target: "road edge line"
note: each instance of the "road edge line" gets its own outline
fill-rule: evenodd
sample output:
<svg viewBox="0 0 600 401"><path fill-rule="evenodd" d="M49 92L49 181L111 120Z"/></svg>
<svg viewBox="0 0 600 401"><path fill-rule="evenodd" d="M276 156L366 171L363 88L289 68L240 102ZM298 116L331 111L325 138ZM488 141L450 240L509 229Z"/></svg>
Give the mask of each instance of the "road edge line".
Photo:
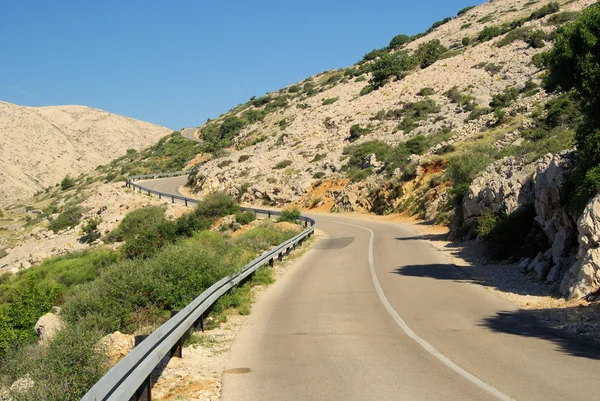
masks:
<svg viewBox="0 0 600 401"><path fill-rule="evenodd" d="M425 340L417 335L408 325L393 307L385 295L375 272L373 252L374 232L367 227L330 220L322 219L325 221L333 223L345 225L362 229L369 231L370 235L369 248L369 263L370 271L374 286L378 296L383 305L390 315L408 336L415 341L430 354L440 361L456 373L475 385L499 399L505 401L514 401L514 399L503 393L475 376L459 366L440 352Z"/></svg>

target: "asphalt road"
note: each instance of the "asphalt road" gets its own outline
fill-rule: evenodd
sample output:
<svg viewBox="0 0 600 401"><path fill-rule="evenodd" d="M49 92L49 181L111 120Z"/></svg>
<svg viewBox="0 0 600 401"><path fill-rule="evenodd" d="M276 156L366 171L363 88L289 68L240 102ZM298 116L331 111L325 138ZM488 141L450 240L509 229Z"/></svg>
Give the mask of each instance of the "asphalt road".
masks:
<svg viewBox="0 0 600 401"><path fill-rule="evenodd" d="M260 298L242 327L234 343L224 378L222 400L485 400L489 399L546 400L595 400L600 392L600 351L561 338L503 299L471 281L441 253L417 238L411 228L402 225L328 215L314 215L320 231L326 233L301 260ZM163 191L174 191L185 182L185 177L149 181L151 187Z"/></svg>
<svg viewBox="0 0 600 401"><path fill-rule="evenodd" d="M182 136L190 140L197 142L201 142L201 141L195 134L195 132L199 129L197 128L185 128L180 131L180 132Z"/></svg>

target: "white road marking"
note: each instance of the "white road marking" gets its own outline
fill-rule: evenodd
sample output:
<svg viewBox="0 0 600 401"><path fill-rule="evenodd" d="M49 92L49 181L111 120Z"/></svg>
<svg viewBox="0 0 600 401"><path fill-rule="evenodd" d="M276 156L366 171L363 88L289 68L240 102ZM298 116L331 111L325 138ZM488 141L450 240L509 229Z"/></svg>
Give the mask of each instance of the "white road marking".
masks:
<svg viewBox="0 0 600 401"><path fill-rule="evenodd" d="M456 364L441 353L425 340L417 335L407 324L401 316L397 312L389 302L382 289L375 271L373 254L374 232L367 227L346 223L329 220L323 220L328 222L345 225L362 229L369 231L370 235L369 250L369 259L370 271L376 292L385 308L396 322L408 336L419 344L429 353L455 372L482 389L499 399L505 401L515 401L513 399L470 373Z"/></svg>

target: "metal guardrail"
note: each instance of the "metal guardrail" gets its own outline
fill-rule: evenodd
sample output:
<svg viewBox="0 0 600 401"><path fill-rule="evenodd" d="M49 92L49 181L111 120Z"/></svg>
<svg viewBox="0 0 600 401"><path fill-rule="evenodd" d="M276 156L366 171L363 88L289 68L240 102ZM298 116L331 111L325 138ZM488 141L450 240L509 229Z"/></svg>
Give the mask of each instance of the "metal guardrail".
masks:
<svg viewBox="0 0 600 401"><path fill-rule="evenodd" d="M189 329L202 324L203 315L216 300L254 272L260 267L268 264L272 266L276 257L279 261L298 245L302 245L303 241L312 235L315 229L315 221L308 217L300 216L299 220L304 221L306 229L302 232L260 256L245 266L238 272L224 278L214 284L156 330L130 352L102 377L83 397L81 401L121 401L133 399L138 400L151 400L151 375L154 370L167 355L173 355L177 349L181 350L181 339ZM164 193L135 184L133 180L172 177L188 174L185 172L176 172L174 173L154 174L131 177L126 182L127 187L163 197L184 201L186 205L195 204L198 200L181 196ZM279 216L282 212L251 208L242 208L242 210L270 216Z"/></svg>

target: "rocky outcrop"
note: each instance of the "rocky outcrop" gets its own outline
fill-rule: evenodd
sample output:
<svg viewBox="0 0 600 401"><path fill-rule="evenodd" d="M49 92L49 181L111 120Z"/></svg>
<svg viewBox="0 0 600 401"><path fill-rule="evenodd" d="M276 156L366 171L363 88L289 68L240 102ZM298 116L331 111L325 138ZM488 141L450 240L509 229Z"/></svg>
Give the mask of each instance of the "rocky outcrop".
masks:
<svg viewBox="0 0 600 401"><path fill-rule="evenodd" d="M577 254L577 260L565 276L561 284L561 291L569 299L581 298L600 287L600 195L596 195L587 205L578 221L577 226L579 237L579 246Z"/></svg>
<svg viewBox="0 0 600 401"><path fill-rule="evenodd" d="M491 210L499 214L508 215L522 208L534 203L534 194L531 178L532 166L522 164L512 157L508 157L489 166L481 175L474 179L463 200L462 209L465 226L472 226L480 216L484 214L487 210Z"/></svg>
<svg viewBox="0 0 600 401"><path fill-rule="evenodd" d="M564 272L572 264L573 248L577 241L575 220L561 202L565 185L574 165L574 152L564 152L559 154L548 154L531 164L524 164L511 157L503 159L490 166L474 180L462 202L463 228L475 227L478 219L489 210L501 216L507 216L521 209L530 208L535 209L534 225L529 237L534 245L524 248L531 250L537 248L542 249L533 260L529 259L522 260L520 265L524 273L531 273L537 280L553 282L561 279ZM580 281L587 282L584 286L589 286L589 268L583 272ZM563 294L570 293L572 285L562 282ZM574 266L572 276L579 275L580 266Z"/></svg>
<svg viewBox="0 0 600 401"><path fill-rule="evenodd" d="M98 347L108 358L111 366L115 364L135 347L135 336L123 334L117 331L101 338L98 343Z"/></svg>
<svg viewBox="0 0 600 401"><path fill-rule="evenodd" d="M58 316L53 313L46 313L45 315L41 316L38 320L35 325L35 330L38 336L41 343L47 343L54 338L57 333L62 329L63 325L62 319Z"/></svg>
<svg viewBox="0 0 600 401"><path fill-rule="evenodd" d="M555 249L561 253L557 257L565 256L567 250L575 243L576 221L561 204L562 191L569 175L574 165L574 152L564 152L556 155L548 154L535 163L534 182L536 221L542 229ZM555 238L559 238L555 247L554 245Z"/></svg>

